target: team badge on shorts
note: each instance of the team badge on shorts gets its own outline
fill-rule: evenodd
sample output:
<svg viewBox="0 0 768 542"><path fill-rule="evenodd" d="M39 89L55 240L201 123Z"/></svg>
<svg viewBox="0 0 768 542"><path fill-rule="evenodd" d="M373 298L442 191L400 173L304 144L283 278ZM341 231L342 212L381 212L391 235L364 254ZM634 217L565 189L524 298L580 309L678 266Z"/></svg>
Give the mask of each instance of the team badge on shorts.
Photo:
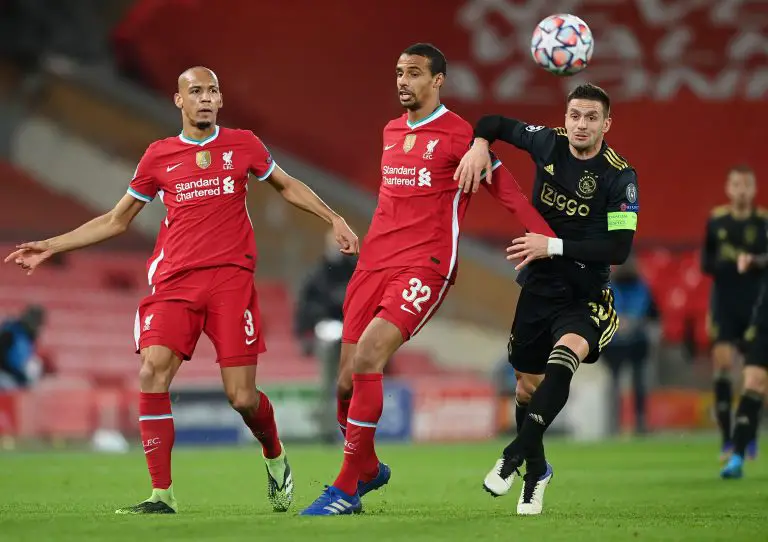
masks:
<svg viewBox="0 0 768 542"><path fill-rule="evenodd" d="M408 134L405 138L403 145L403 152L407 153L412 150L415 145L417 138L417 134Z"/></svg>
<svg viewBox="0 0 768 542"><path fill-rule="evenodd" d="M206 169L211 165L211 156L209 151L200 151L196 153L196 162L199 168Z"/></svg>

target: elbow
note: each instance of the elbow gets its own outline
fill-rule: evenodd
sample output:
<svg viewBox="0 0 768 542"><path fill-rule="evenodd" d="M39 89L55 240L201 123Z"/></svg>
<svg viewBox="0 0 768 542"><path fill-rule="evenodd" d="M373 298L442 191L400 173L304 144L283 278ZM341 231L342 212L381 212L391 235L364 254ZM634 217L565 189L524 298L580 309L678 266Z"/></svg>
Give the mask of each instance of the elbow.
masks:
<svg viewBox="0 0 768 542"><path fill-rule="evenodd" d="M286 201L291 202L295 201L296 192L295 185L292 181L288 180L282 182L276 187L279 193Z"/></svg>
<svg viewBox="0 0 768 542"><path fill-rule="evenodd" d="M125 221L120 219L114 215L110 214L108 218L108 223L110 232L112 237L123 234L128 230L129 224Z"/></svg>

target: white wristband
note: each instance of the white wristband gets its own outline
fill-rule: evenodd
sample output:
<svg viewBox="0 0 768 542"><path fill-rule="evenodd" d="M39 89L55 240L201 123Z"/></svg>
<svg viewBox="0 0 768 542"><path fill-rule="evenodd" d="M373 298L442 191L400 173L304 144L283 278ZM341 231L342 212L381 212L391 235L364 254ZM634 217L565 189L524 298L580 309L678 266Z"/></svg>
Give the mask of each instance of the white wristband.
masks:
<svg viewBox="0 0 768 542"><path fill-rule="evenodd" d="M563 240L558 238L548 238L547 252L548 256L552 257L553 256L561 256L563 253Z"/></svg>

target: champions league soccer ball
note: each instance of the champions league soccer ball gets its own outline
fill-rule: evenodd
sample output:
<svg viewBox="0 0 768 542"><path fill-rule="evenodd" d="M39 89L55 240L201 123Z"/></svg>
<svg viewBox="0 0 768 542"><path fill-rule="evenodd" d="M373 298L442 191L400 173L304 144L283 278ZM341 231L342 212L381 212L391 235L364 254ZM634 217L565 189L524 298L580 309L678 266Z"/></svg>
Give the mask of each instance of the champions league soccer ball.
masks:
<svg viewBox="0 0 768 542"><path fill-rule="evenodd" d="M531 54L538 65L548 71L557 75L569 76L579 72L588 66L593 52L594 43L591 31L585 22L576 16L568 14L556 14L548 17L541 21L534 30L531 43Z"/></svg>

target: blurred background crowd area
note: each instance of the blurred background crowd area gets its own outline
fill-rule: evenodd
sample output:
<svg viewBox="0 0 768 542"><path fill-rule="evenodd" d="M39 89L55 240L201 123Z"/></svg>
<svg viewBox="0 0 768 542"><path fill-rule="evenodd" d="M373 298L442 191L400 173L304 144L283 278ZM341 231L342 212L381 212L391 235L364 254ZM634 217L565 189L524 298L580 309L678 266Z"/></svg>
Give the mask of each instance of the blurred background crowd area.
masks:
<svg viewBox="0 0 768 542"><path fill-rule="evenodd" d="M711 208L725 202L723 187L730 166L746 162L757 172L759 202L768 202L761 183L768 170L762 131L768 120L768 10L761 0L539 0L394 0L376 5L348 0L309 0L204 2L199 0L0 0L0 252L6 253L19 241L43 238L74 227L109 208L123 195L139 158L151 141L179 133L179 117L171 99L179 72L192 65L205 65L219 74L225 105L220 118L222 125L251 129L267 143L281 167L309 184L363 235L375 206L383 125L401 112L395 93L394 64L401 50L417 40L435 43L449 58L444 103L473 123L481 114L498 113L539 124L561 125L566 90L585 79L603 85L614 99L613 126L607 141L639 171L641 208L635 254L616 276L616 288L640 293L640 301L619 310L624 324L605 360L579 371L560 430L579 438L599 438L617 431L695 430L711 427L709 340L706 323L710 282L700 271L700 249ZM132 336L137 303L147 292L145 264L164 210L157 201L144 210L129 233L98 248L61 256L29 278L11 265L0 265L0 345L5 349L0 398L0 435L24 439L83 440L99 429L135 435L137 363ZM437 318L391 361L382 438L423 440L483 438L513 429L514 375L505 363L507 339L518 291L512 267L503 259L503 246L521 230L497 203L481 191L470 206L462 241L459 280ZM320 222L287 206L272 190L251 190L248 203L260 252L257 276L269 350L260 363L260 382L273 394L283 438L320 439L323 361L317 357L313 334L318 321L340 318L339 304L355 261L340 261L326 247L326 231ZM203 337L193 360L184 366L173 389L177 442L236 442L245 437L221 393L212 345ZM576 13L590 25L597 41L592 66L575 78L557 78L537 69L529 57L530 33L539 19L556 12ZM497 151L527 193L532 189L533 166L527 156L505 145Z"/></svg>

